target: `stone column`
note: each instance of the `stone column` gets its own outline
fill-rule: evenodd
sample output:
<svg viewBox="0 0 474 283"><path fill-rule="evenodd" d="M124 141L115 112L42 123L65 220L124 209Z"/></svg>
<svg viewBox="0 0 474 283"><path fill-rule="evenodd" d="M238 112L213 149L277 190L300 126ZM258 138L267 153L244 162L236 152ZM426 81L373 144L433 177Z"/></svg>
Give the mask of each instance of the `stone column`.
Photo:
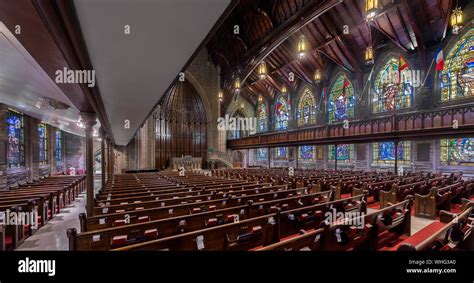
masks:
<svg viewBox="0 0 474 283"><path fill-rule="evenodd" d="M49 171L51 176L53 176L57 171L56 149L56 133L57 129L56 128L49 125L48 126L48 142L49 150L48 154L49 166L50 166Z"/></svg>
<svg viewBox="0 0 474 283"><path fill-rule="evenodd" d="M0 152L3 156L0 156L0 190L7 188L7 171L8 167L7 160L8 136L6 122L7 115L8 113L8 109L7 105L0 103L0 146L3 148L0 148Z"/></svg>
<svg viewBox="0 0 474 283"><path fill-rule="evenodd" d="M40 121L38 119L27 116L24 116L26 124L25 131L25 163L29 171L29 181L39 180L39 151L38 126Z"/></svg>
<svg viewBox="0 0 474 283"><path fill-rule="evenodd" d="M86 164L85 168L86 172L86 196L87 200L86 205L87 216L89 217L93 216L94 200L94 174L93 143L93 127L96 122L96 118L95 114L91 113L81 113L81 116L84 122L85 127L85 131L86 159Z"/></svg>
<svg viewBox="0 0 474 283"><path fill-rule="evenodd" d="M105 130L101 127L100 133L101 141L101 185L102 189L105 189L106 175L106 158L105 141Z"/></svg>

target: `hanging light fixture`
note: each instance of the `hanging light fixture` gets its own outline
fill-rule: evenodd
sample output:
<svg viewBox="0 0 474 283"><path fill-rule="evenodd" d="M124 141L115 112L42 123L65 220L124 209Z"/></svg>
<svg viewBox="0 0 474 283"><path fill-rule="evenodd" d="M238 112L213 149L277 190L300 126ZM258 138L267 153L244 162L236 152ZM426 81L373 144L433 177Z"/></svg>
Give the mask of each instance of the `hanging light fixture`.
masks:
<svg viewBox="0 0 474 283"><path fill-rule="evenodd" d="M259 78L263 80L264 79L266 78L267 74L267 66L265 62L266 61L262 61L259 66L258 68L258 72Z"/></svg>
<svg viewBox="0 0 474 283"><path fill-rule="evenodd" d="M305 36L303 35L301 35L298 42L297 51L298 57L299 59L303 59L305 57L308 50L308 43Z"/></svg>
<svg viewBox="0 0 474 283"><path fill-rule="evenodd" d="M452 11L451 18L451 25L455 34L462 28L463 17L463 13L461 9L462 8L457 7Z"/></svg>
<svg viewBox="0 0 474 283"><path fill-rule="evenodd" d="M319 69L318 68L315 72L314 76L314 80L317 84L318 83L321 81L322 75Z"/></svg>
<svg viewBox="0 0 474 283"><path fill-rule="evenodd" d="M263 100L262 95L259 95L258 100L258 101L260 104Z"/></svg>
<svg viewBox="0 0 474 283"><path fill-rule="evenodd" d="M242 110L244 110L245 106L243 102L240 104L241 111Z"/></svg>
<svg viewBox="0 0 474 283"><path fill-rule="evenodd" d="M374 53L373 48L369 46L369 48L368 46L365 52L365 61L367 65L370 65L374 63Z"/></svg>
<svg viewBox="0 0 474 283"><path fill-rule="evenodd" d="M237 77L234 82L234 90L238 92L240 91L241 87L241 82L239 77Z"/></svg>
<svg viewBox="0 0 474 283"><path fill-rule="evenodd" d="M378 0L366 0L365 10L366 14L366 18L368 21L372 20L377 16L379 8L379 5Z"/></svg>
<svg viewBox="0 0 474 283"><path fill-rule="evenodd" d="M223 92L220 90L218 93L218 98L219 102L222 102L223 100Z"/></svg>
<svg viewBox="0 0 474 283"><path fill-rule="evenodd" d="M288 91L286 86L284 85L283 84L281 91L283 94L286 94L287 92Z"/></svg>

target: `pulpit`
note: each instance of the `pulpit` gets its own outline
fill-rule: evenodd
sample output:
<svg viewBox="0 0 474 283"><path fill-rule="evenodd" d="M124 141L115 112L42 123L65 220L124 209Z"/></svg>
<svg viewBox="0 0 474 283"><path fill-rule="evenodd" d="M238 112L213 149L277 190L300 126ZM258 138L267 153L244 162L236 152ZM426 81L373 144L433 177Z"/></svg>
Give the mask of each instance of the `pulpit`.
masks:
<svg viewBox="0 0 474 283"><path fill-rule="evenodd" d="M185 156L183 157L176 157L172 158L171 164L171 168L174 170L178 170L178 168L183 167L187 170L201 170L202 158L200 157Z"/></svg>

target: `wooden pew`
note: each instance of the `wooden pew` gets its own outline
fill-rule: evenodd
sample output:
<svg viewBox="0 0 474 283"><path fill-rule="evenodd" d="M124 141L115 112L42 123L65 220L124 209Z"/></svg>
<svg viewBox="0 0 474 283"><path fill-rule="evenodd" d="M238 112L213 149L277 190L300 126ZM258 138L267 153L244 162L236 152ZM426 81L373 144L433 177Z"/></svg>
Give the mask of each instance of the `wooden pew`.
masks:
<svg viewBox="0 0 474 283"><path fill-rule="evenodd" d="M437 212L441 210L449 211L451 207L451 203L453 195L463 191L464 189L463 183L456 183L440 188L434 187L430 189L429 193L425 195L415 194L415 217L421 217L431 219L436 219Z"/></svg>
<svg viewBox="0 0 474 283"><path fill-rule="evenodd" d="M474 223L474 207L472 201L470 204L466 206L462 212L456 215L445 211L440 211L440 220L445 223L447 223L444 227L420 243L415 246L408 243L399 246L397 250L400 251L437 251L460 250L472 251L474 248L474 237L472 232Z"/></svg>
<svg viewBox="0 0 474 283"><path fill-rule="evenodd" d="M324 228L320 228L310 231L302 231L301 235L295 236L285 240L282 240L276 243L256 249L256 251L311 251L322 250L322 245L324 234Z"/></svg>
<svg viewBox="0 0 474 283"><path fill-rule="evenodd" d="M330 192L321 192L319 193L305 195L254 203L250 202L244 205L217 210L192 214L176 217L172 217L153 221L103 229L77 234L77 232L71 232L67 234L74 238L69 239L75 243L70 245L75 247L79 250L106 250L110 249L114 238L125 235L128 243L134 243L151 239L146 236L148 231L155 230L156 234L151 238L162 238L186 232L203 229L224 224L230 222L238 221L273 213L277 211L284 211L315 204L316 197L322 202L329 199Z"/></svg>

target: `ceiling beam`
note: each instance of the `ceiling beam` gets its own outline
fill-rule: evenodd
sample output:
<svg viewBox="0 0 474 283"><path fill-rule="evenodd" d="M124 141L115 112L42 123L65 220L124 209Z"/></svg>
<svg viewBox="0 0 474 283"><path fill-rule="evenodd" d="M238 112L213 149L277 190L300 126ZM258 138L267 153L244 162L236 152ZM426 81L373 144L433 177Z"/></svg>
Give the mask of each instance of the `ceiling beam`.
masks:
<svg viewBox="0 0 474 283"><path fill-rule="evenodd" d="M410 23L411 26L414 32L418 50L419 52L420 60L420 64L422 69L426 70L426 54L424 42L422 34L420 29L416 22L414 17L410 6L407 0L402 0L404 6L408 16ZM409 33L407 37L410 37Z"/></svg>
<svg viewBox="0 0 474 283"><path fill-rule="evenodd" d="M308 6L302 9L289 18L287 21L276 28L261 41L252 47L244 56L243 62L246 62L247 67L246 67L241 75L243 77L242 82L243 84L250 74L266 56L274 50L293 34L306 25L323 14L330 9L342 2L342 0L329 0L322 3L316 3Z"/></svg>

